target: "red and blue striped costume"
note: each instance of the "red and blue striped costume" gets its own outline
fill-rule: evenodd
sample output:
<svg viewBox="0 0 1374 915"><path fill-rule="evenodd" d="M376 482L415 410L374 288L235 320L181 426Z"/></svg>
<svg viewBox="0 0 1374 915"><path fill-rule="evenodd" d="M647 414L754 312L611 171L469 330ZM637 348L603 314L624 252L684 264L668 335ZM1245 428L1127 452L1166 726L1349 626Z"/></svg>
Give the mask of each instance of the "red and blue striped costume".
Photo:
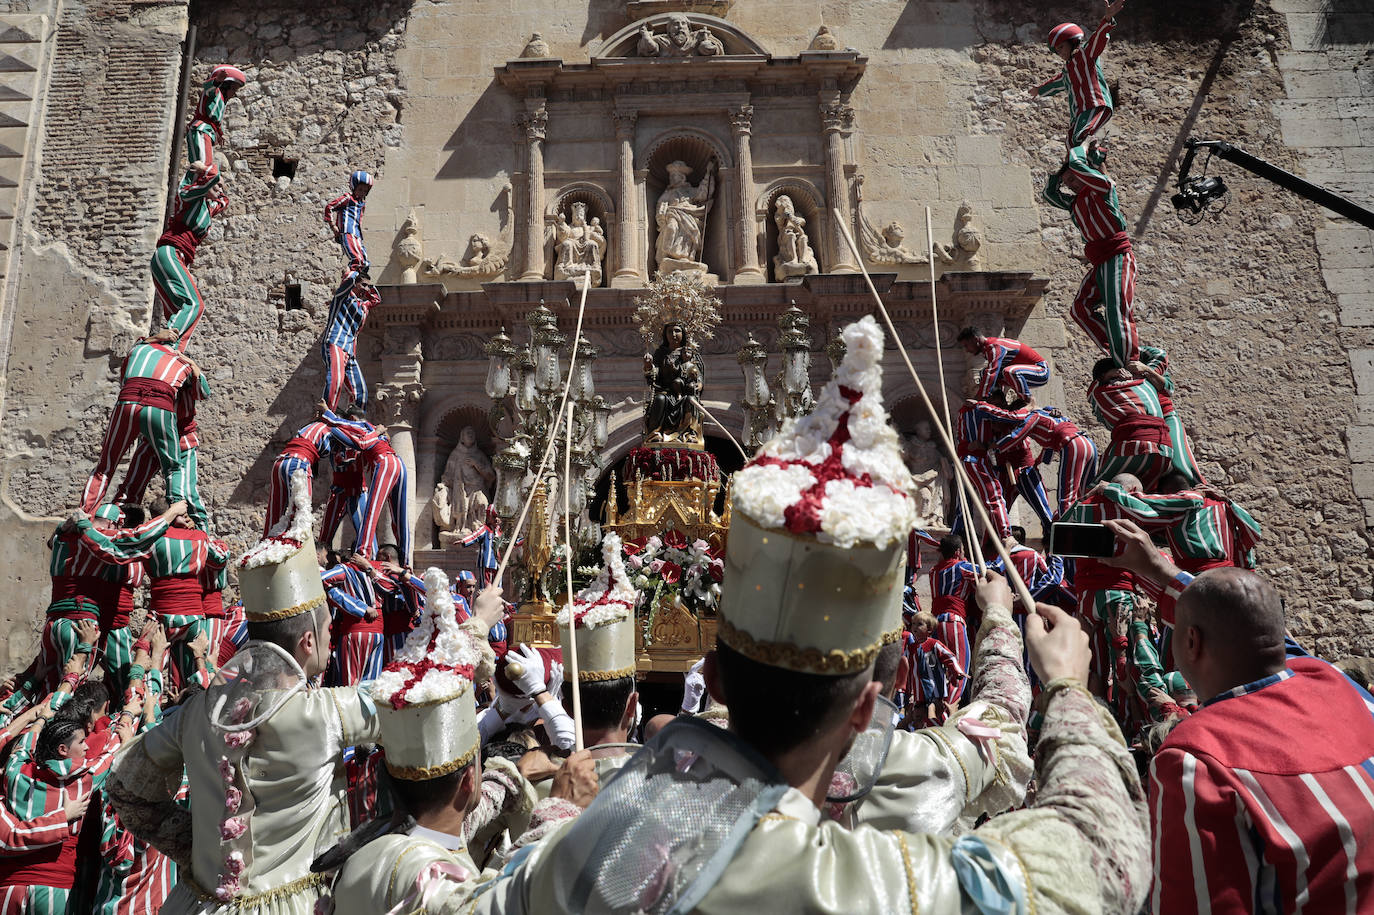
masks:
<svg viewBox="0 0 1374 915"><path fill-rule="evenodd" d="M1005 387L1017 393L1022 399L1030 400L1030 388L1044 385L1049 379L1050 373L1046 360L1032 348L1014 339L998 337L985 337L981 342L982 351L987 361L976 396L980 400L986 400L997 387Z"/></svg>
<svg viewBox="0 0 1374 915"><path fill-rule="evenodd" d="M1123 381L1094 382L1087 388L1094 415L1111 431L1111 442L1097 478L1109 481L1122 472L1137 476L1147 490L1153 489L1162 474L1170 469L1172 458L1172 444L1167 423L1163 419L1162 407L1153 386L1143 379L1134 378Z"/></svg>
<svg viewBox="0 0 1374 915"><path fill-rule="evenodd" d="M988 451L996 457L999 463L997 477L1005 508L1008 514L1018 496L1023 497L1046 529L1052 522L1052 513L1037 462L1029 442L1023 440L1002 448L998 443L1003 432L1015 429L1025 418L1025 410L1010 411L989 403L978 403L978 411L989 424L985 429L994 439L988 443ZM962 531L960 519L956 516L955 533Z"/></svg>
<svg viewBox="0 0 1374 915"><path fill-rule="evenodd" d="M344 518L348 517L352 525L355 535L362 530L367 508L368 491L360 454L356 450L335 445L329 451L332 471L330 488L324 511L321 529L321 543L332 544Z"/></svg>
<svg viewBox="0 0 1374 915"><path fill-rule="evenodd" d="M404 644L407 637L423 614L427 593L423 579L408 571L386 576L394 587L383 594L382 612L384 641L383 648L383 663L387 663ZM465 613L466 602L459 595L454 600L459 623L471 614Z"/></svg>
<svg viewBox="0 0 1374 915"><path fill-rule="evenodd" d="M1012 546L1008 552L1014 568L1025 584L1033 599L1038 601L1050 591L1060 586L1064 579L1064 559L1059 556L1046 557L1036 550L1019 543ZM1038 685L1038 680L1029 662L1028 651L1024 645L1025 630L1028 611L1017 599L1012 606L1013 616L1021 630L1023 639L1023 665L1033 688ZM988 562L988 568L1006 576L1005 564L999 556Z"/></svg>
<svg viewBox="0 0 1374 915"><path fill-rule="evenodd" d="M1115 19L1104 19L1092 33L1085 37L1065 62L1061 74L1037 86L1037 95L1048 97L1069 91L1070 125L1067 137L1067 146L1072 148L1085 142L1110 120L1113 112L1113 100L1103 72L1100 57L1107 47L1111 30L1115 27Z"/></svg>
<svg viewBox="0 0 1374 915"><path fill-rule="evenodd" d="M1374 722L1363 694L1332 666L1313 658L1290 658L1285 670L1213 697L1173 730L1150 764L1149 804L1154 846L1155 878L1150 900L1155 913L1260 912L1360 913L1374 911Z"/></svg>
<svg viewBox="0 0 1374 915"><path fill-rule="evenodd" d="M208 645L206 654L207 674L214 674L215 638L221 621L207 618L205 612L206 589L202 576L223 569L229 557L228 546L221 541L211 539L205 531L173 526L156 542L147 562L151 585L149 612L154 614L166 629L171 649L173 688L178 690L197 679L197 668L188 644L202 634L207 637ZM201 682L202 686L209 688L209 682Z"/></svg>
<svg viewBox="0 0 1374 915"><path fill-rule="evenodd" d="M1067 165L1086 185L1074 193L1066 193L1061 187L1061 173L1052 175L1042 193L1043 199L1054 206L1068 211L1085 240L1085 255L1093 266L1082 280L1071 307L1071 317L1122 368L1139 358L1140 342L1133 316L1133 301L1137 270L1136 261L1114 181L1090 162L1093 157L1079 147L1071 151Z"/></svg>
<svg viewBox="0 0 1374 915"><path fill-rule="evenodd" d="M352 190L328 202L324 208L324 220L342 249L349 271L368 270L370 265L362 234L361 221L366 205L365 199L358 199Z"/></svg>
<svg viewBox="0 0 1374 915"><path fill-rule="evenodd" d="M1001 429L993 425L1007 422L999 414L1010 414L987 403L964 403L959 409L956 421L956 450L980 499L986 508L998 536L1003 539L1010 535L1010 523L1003 491L988 454L988 445L1000 436ZM966 523L961 509L957 514L951 531L956 534L962 533Z"/></svg>
<svg viewBox="0 0 1374 915"><path fill-rule="evenodd" d="M209 396L209 384L203 376L196 378L190 366L176 350L162 344L139 342L134 345L124 363L121 387L112 411L97 463L84 489L80 508L90 514L105 497L111 475L133 443L141 437L150 446L166 479L168 502L174 502L189 498L181 448L181 424L178 418L178 393L183 386L191 385L199 397Z"/></svg>
<svg viewBox="0 0 1374 915"><path fill-rule="evenodd" d="M905 631L905 652L910 660L911 678L910 689L911 699L919 709L931 703L947 702L951 709L957 707L968 679L966 665L960 663L954 652L938 638L930 637L919 643L911 633ZM943 708L938 708L932 721L936 724L942 724L946 717Z"/></svg>
<svg viewBox="0 0 1374 915"><path fill-rule="evenodd" d="M364 680L376 679L384 665L384 625L382 613L382 598L367 572L349 563L343 563L320 573L334 621L332 632L333 649L334 685L353 686ZM378 611L376 618L369 620L364 616L370 608Z"/></svg>
<svg viewBox="0 0 1374 915"><path fill-rule="evenodd" d="M168 328L178 332L177 349L184 352L204 312L204 302L189 269L194 263L196 252L209 230L212 219L227 207L229 198L221 192L213 198L208 192L219 183L218 168L213 168L204 174L188 169L176 193L173 211L158 241L150 265L156 298Z"/></svg>
<svg viewBox="0 0 1374 915"><path fill-rule="evenodd" d="M488 505L485 524L460 542L463 547L476 546L478 555L478 566L482 571L482 587L489 586L494 581L499 562L497 543L500 537L500 521L493 507Z"/></svg>
<svg viewBox="0 0 1374 915"><path fill-rule="evenodd" d="M177 422L180 434L179 445L181 464L175 475L174 485L183 495L188 505L188 514L200 529L209 529L209 516L198 486L198 428L194 404L200 393L196 385L184 385L178 392L176 399ZM135 447L124 477L113 498L116 504L138 503L142 501L148 486L160 468L157 456L146 440L140 439Z"/></svg>
<svg viewBox="0 0 1374 915"><path fill-rule="evenodd" d="M264 536L268 536L285 515L290 504L290 479L297 470L305 470L308 479L312 484L316 466L321 455L328 454L335 448L330 426L325 422L316 420L299 429L294 437L288 441L274 462L269 478L270 482L269 496L264 526ZM322 542L329 543L330 539L322 538Z"/></svg>
<svg viewBox="0 0 1374 915"><path fill-rule="evenodd" d="M408 568L412 563L408 499L408 475L404 464L394 451L383 433L379 433L373 425L363 420L346 420L327 410L323 415L323 420L329 424L336 443L359 450L369 471L367 510L353 549L375 559L377 540L376 530L383 506L390 506L392 529L401 557L401 564Z"/></svg>
<svg viewBox="0 0 1374 915"><path fill-rule="evenodd" d="M1055 407L1041 407L1023 413L1018 425L995 443L999 453L1027 440L1034 442L1047 451L1058 453L1060 461L1058 496L1059 515L1075 502L1097 474L1097 451L1093 441Z"/></svg>
<svg viewBox="0 0 1374 915"><path fill-rule="evenodd" d="M953 652L962 670L967 671L971 662L971 649L967 626L968 604L972 599L976 582L976 570L968 560L957 557L943 559L932 568L929 578L932 598L932 613L938 622L933 635Z"/></svg>
<svg viewBox="0 0 1374 915"><path fill-rule="evenodd" d="M1166 422L1170 431L1173 450L1172 462L1174 469L1184 474L1194 483L1203 483L1205 479L1195 456L1188 436L1173 401L1174 385L1169 369L1169 358L1166 350L1161 347L1147 345L1140 348L1140 360L1160 375L1163 383L1162 387L1150 379L1156 390Z"/></svg>
<svg viewBox="0 0 1374 915"><path fill-rule="evenodd" d="M368 286L365 294L359 294L357 288L360 278L357 269L351 269L337 288L330 303L327 324L321 346L321 354L325 367L325 388L323 398L331 410L338 409L340 397L345 384L354 402L364 406L369 398L366 383L356 357L357 338L371 309L380 303L380 296L375 287Z"/></svg>

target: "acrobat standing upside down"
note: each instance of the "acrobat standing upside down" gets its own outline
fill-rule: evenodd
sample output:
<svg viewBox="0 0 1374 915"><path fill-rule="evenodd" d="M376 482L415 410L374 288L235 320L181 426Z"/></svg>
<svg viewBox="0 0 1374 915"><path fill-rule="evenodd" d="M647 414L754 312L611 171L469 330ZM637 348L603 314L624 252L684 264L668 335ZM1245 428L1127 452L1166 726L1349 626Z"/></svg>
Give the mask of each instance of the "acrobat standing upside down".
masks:
<svg viewBox="0 0 1374 915"><path fill-rule="evenodd" d="M1100 58L1108 43L1111 30L1115 27L1114 16L1124 8L1125 0L1116 0L1109 5L1099 26L1085 38L1083 28L1073 23L1061 23L1051 30L1047 40L1049 45L1064 61L1064 67L1059 75L1031 89L1032 97L1046 97L1069 91L1070 124L1067 136L1067 147L1071 149L1094 137L1113 115L1113 99L1102 69Z"/></svg>

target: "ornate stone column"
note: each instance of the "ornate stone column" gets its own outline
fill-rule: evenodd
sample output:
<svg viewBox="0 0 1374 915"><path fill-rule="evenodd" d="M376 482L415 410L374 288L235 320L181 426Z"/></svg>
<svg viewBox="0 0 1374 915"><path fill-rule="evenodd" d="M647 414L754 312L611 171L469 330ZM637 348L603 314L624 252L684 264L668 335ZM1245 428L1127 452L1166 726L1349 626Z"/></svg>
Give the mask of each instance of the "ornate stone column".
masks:
<svg viewBox="0 0 1374 915"><path fill-rule="evenodd" d="M613 288L637 288L646 284L646 278L640 266L640 233L638 229L638 195L635 181L633 143L637 112L613 112L618 151L617 173L619 184L619 192L616 249L617 268L609 285Z"/></svg>
<svg viewBox="0 0 1374 915"><path fill-rule="evenodd" d="M523 131L525 159L525 237L519 281L542 281L544 277L544 221L543 217L544 177L543 144L546 136L547 110L540 101L538 105L517 117L517 128Z"/></svg>
<svg viewBox="0 0 1374 915"><path fill-rule="evenodd" d="M847 184L844 171L844 132L853 127L854 109L838 99L825 101L824 94L820 109L824 139L824 160L829 206L838 212L841 223L836 223L834 213L827 213L827 222L830 226L830 260L825 266L826 273L859 273L859 267L846 241L841 226L849 226L851 223Z"/></svg>
<svg viewBox="0 0 1374 915"><path fill-rule="evenodd" d="M733 280L737 284L762 284L766 282L766 277L758 262L757 233L753 203L753 177L751 143L752 105L745 104L729 112L735 146L736 178L738 214L740 261Z"/></svg>
<svg viewBox="0 0 1374 915"><path fill-rule="evenodd" d="M386 328L383 333L382 382L376 394L382 421L387 427L393 449L407 468L407 485L404 497L412 530L412 543L419 543L414 530L419 514L415 496L417 466L415 443L415 431L418 424L418 411L425 389L421 379L423 359L422 346L422 329L415 325L393 325ZM379 543L385 530L379 526Z"/></svg>

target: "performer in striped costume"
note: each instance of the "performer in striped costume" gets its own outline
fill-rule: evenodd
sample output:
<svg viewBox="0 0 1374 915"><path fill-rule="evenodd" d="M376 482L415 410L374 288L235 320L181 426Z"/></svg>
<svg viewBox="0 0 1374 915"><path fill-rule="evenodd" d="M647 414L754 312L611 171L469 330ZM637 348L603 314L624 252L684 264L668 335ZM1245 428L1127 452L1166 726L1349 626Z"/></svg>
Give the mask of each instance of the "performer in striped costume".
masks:
<svg viewBox="0 0 1374 915"><path fill-rule="evenodd" d="M370 558L375 555L377 541L376 530L383 506L389 506L393 534L401 554L402 564L409 568L412 560L408 500L408 475L404 464L391 447L384 426L374 426L362 419L362 408L351 408L345 412L349 419L341 418L321 402L321 417L330 427L335 443L361 452L364 465L369 471L367 510L353 549Z"/></svg>
<svg viewBox="0 0 1374 915"><path fill-rule="evenodd" d="M365 171L357 170L350 175L350 192L329 201L324 207L324 220L342 249L347 264L346 272L361 272L365 278L371 268L362 236L361 221L365 206L365 201L374 183L373 177Z"/></svg>
<svg viewBox="0 0 1374 915"><path fill-rule="evenodd" d="M1123 368L1139 358L1139 338L1133 315L1133 300L1137 268L1125 217L1120 205L1115 184L1100 168L1104 156L1095 148L1074 147L1060 170L1051 176L1042 194L1045 201L1070 213L1085 242L1085 255L1092 266L1082 281L1071 306L1071 314L1076 323Z"/></svg>
<svg viewBox="0 0 1374 915"><path fill-rule="evenodd" d="M1212 569L1185 586L1178 601L1176 651L1179 669L1194 687L1203 706L1173 729L1150 764L1149 804L1154 844L1155 878L1150 900L1154 913L1263 912L1361 913L1374 909L1374 723L1368 696L1328 663L1310 657L1286 657L1284 612L1279 594L1263 577L1243 569Z"/></svg>
<svg viewBox="0 0 1374 915"><path fill-rule="evenodd" d="M1131 376L1128 370L1119 367L1110 359L1101 359L1094 366L1094 379L1087 391L1095 417L1111 431L1111 443L1097 476L1098 480L1110 480L1123 473L1138 477L1146 489L1153 489L1159 479L1171 466L1173 450L1169 431L1157 393L1147 381Z"/></svg>
<svg viewBox="0 0 1374 915"><path fill-rule="evenodd" d="M102 445L97 464L84 488L81 509L89 514L103 501L112 473L134 442L141 437L151 448L166 479L168 502L187 500L188 485L180 446L181 426L178 420L177 394L183 386L191 385L197 398L209 396L209 385L199 367L185 355L163 344L142 340L134 345L124 363L121 386Z"/></svg>
<svg viewBox="0 0 1374 915"><path fill-rule="evenodd" d="M375 679L384 665L383 657L384 627L382 619L382 596L379 592L380 574L365 557L355 554L349 560L322 573L321 577L334 621L332 629L333 673L332 686L356 686L360 681Z"/></svg>
<svg viewBox="0 0 1374 915"><path fill-rule="evenodd" d="M426 587L422 578L400 564L399 550L395 544L383 544L378 549L378 558L375 564L389 585L382 585L383 663L388 663L396 652L404 645L405 640L423 614L426 600ZM470 605L455 599L455 610L459 622L471 615ZM472 573L464 571L459 573L459 579L464 575L472 577Z"/></svg>
<svg viewBox="0 0 1374 915"><path fill-rule="evenodd" d="M476 546L478 566L482 571L482 586L487 587L495 581L495 574L499 567L499 558L497 546L501 536L500 520L493 505L486 508L485 523L460 542L461 547ZM469 572L459 572L459 581Z"/></svg>
<svg viewBox="0 0 1374 915"><path fill-rule="evenodd" d="M199 396L199 386L183 385L179 390L175 401L179 434L178 444L181 460L170 484L182 493L188 506L188 513L197 526L209 530L209 515L199 488L198 455L199 438L195 404ZM140 439L135 447L123 479L112 500L119 505L136 504L142 502L148 486L159 469L159 461L155 452L145 439Z"/></svg>
<svg viewBox="0 0 1374 915"><path fill-rule="evenodd" d="M360 453L356 449L346 448L333 444L329 449L331 468L331 482L321 525L321 543L332 544L345 517L349 518L355 537L362 528L367 509L368 490Z"/></svg>
<svg viewBox="0 0 1374 915"><path fill-rule="evenodd" d="M175 517L166 535L155 544L147 563L151 584L149 610L165 628L172 647L172 687L178 691L193 682L208 688L213 669L209 649L215 634L216 621L205 616L205 588L202 576L217 572L225 566L229 556L227 545L195 527L186 514ZM203 639L206 647L198 652L191 644ZM204 672L200 670L202 660L206 663Z"/></svg>
<svg viewBox="0 0 1374 915"><path fill-rule="evenodd" d="M938 623L931 613L921 612L914 615L912 631L907 633L904 649L911 666L913 685L911 703L915 705L920 726L927 724L942 724L958 706L967 680L967 668L947 645L931 634ZM937 707L934 716L929 715L927 708L931 703Z"/></svg>
<svg viewBox="0 0 1374 915"><path fill-rule="evenodd" d="M1066 144L1071 148L1080 145L1096 134L1112 118L1113 100L1103 72L1100 57L1106 49L1111 31L1115 26L1114 16L1124 7L1124 0L1115 0L1108 8L1099 26L1085 40L1082 28L1072 23L1062 23L1049 32L1048 45L1065 61L1061 74L1031 89L1032 97L1048 97L1067 91L1069 95L1070 123Z"/></svg>
<svg viewBox="0 0 1374 915"><path fill-rule="evenodd" d="M228 65L221 65L214 69L206 82L202 84L202 94L186 132L187 159L192 167L200 165L204 168L215 165L214 150L216 145L223 141L223 119L226 105L248 81L242 70Z"/></svg>
<svg viewBox="0 0 1374 915"><path fill-rule="evenodd" d="M976 399L987 401L1000 386L1027 402L1032 400L1031 388L1044 385L1049 379L1050 373L1046 360L1035 350L1015 339L985 336L972 327L965 327L958 333L957 340L970 355L982 353L988 363L982 371Z"/></svg>
<svg viewBox="0 0 1374 915"><path fill-rule="evenodd" d="M1024 544L1026 532L1023 527L1015 526L1011 529L1017 542L1007 550L1012 563L1034 600L1038 601L1050 591L1060 586L1064 579L1064 559L1059 556L1046 557L1038 551ZM1028 611L1017 598L1012 607L1013 618L1024 635ZM1031 666L1028 653L1023 644L1023 662L1032 688L1038 688L1039 682ZM1004 561L998 556L988 561L988 569L1008 577Z"/></svg>
<svg viewBox="0 0 1374 915"><path fill-rule="evenodd" d="M1092 440L1055 407L1041 407L1024 412L1017 426L995 442L999 454L1028 439L1045 449L1040 462L1047 462L1053 454L1059 455L1058 517L1079 499L1080 495L1096 476L1097 464L1097 450Z"/></svg>
<svg viewBox="0 0 1374 915"><path fill-rule="evenodd" d="M331 300L326 328L321 345L321 354L325 369L325 387L323 398L331 410L337 410L343 389L346 384L353 402L365 407L368 401L368 391L364 377L356 358L357 339L370 310L381 302L380 296L375 287L363 279L358 268L347 271Z"/></svg>
<svg viewBox="0 0 1374 915"><path fill-rule="evenodd" d="M989 445L1000 437L1005 428L1015 421L1005 418L1014 414L985 402L969 400L959 408L954 431L957 454L964 465L974 488L987 510L997 535L1003 539L1010 537L1010 525L1003 489L989 456ZM961 510L956 513L951 533L962 534L966 523Z"/></svg>
<svg viewBox="0 0 1374 915"><path fill-rule="evenodd" d="M228 198L219 185L219 167L212 163L202 171L196 168L188 169L176 193L173 210L158 241L150 265L157 301L177 349L184 352L204 312L204 302L189 269L193 265L197 249L207 234L213 218L223 212L228 204Z"/></svg>
<svg viewBox="0 0 1374 915"><path fill-rule="evenodd" d="M316 420L299 429L294 437L289 440L275 460L269 477L270 483L269 497L264 526L264 536L268 536L286 514L290 503L290 481L296 471L303 470L313 485L314 473L321 455L329 454L338 446L334 444L329 425L321 420ZM322 537L322 542L328 543L332 537L332 532L328 539Z"/></svg>
<svg viewBox="0 0 1374 915"><path fill-rule="evenodd" d="M1170 432L1173 451L1172 461L1174 468L1189 477L1193 484L1205 482L1192 448L1191 443L1173 401L1174 384L1170 374L1168 354L1161 346L1141 346L1140 361L1128 366L1135 375L1149 381L1156 391Z"/></svg>
<svg viewBox="0 0 1374 915"><path fill-rule="evenodd" d="M929 579L932 597L932 614L937 622L932 634L953 652L961 669L967 671L972 657L967 625L968 603L972 599L976 582L975 567L964 558L963 539L957 535L951 534L941 538L939 545L941 560L932 568Z"/></svg>
<svg viewBox="0 0 1374 915"><path fill-rule="evenodd" d="M1003 435L1018 426L1025 419L1025 410L1009 410L993 403L979 402L977 408L978 417L985 421L984 431L993 438L986 442L989 451L997 460L996 476L999 490L1002 494L1004 509L1008 514L1018 496L1023 496L1046 530L1052 522L1053 515L1034 453L1028 441L1015 442L1004 448L997 447L997 443ZM962 531L962 521L957 511L953 530ZM1009 543L1008 535L1003 535L1003 540Z"/></svg>

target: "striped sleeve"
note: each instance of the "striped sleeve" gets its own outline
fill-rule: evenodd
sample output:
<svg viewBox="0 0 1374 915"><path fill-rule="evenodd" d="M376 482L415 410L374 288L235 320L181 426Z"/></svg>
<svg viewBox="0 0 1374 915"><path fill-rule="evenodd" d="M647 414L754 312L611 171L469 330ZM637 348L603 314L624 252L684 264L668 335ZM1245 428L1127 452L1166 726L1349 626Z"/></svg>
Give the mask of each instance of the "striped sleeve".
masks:
<svg viewBox="0 0 1374 915"><path fill-rule="evenodd" d="M1062 70L1058 75L1040 84L1037 88L1037 94L1042 97L1049 97L1060 94L1066 91L1069 85L1067 77Z"/></svg>
<svg viewBox="0 0 1374 915"><path fill-rule="evenodd" d="M1150 898L1152 913L1204 913L1213 911L1250 911L1262 849L1255 849L1246 807L1226 778L1219 778L1207 760L1177 748L1167 747L1154 756L1150 771L1149 798L1155 873Z"/></svg>
<svg viewBox="0 0 1374 915"><path fill-rule="evenodd" d="M1062 209L1071 211L1074 203L1074 196L1063 192L1060 182L1060 175L1056 172L1050 176L1041 194L1043 200L1053 206Z"/></svg>
<svg viewBox="0 0 1374 915"><path fill-rule="evenodd" d="M1110 33L1115 27L1115 19L1104 19L1091 35L1085 41L1082 53L1090 60L1095 60L1105 51L1110 38Z"/></svg>
<svg viewBox="0 0 1374 915"><path fill-rule="evenodd" d="M63 842L69 834L69 823L64 809L60 807L54 811L29 819L20 819L13 814L4 803L0 803L0 855L16 854Z"/></svg>

